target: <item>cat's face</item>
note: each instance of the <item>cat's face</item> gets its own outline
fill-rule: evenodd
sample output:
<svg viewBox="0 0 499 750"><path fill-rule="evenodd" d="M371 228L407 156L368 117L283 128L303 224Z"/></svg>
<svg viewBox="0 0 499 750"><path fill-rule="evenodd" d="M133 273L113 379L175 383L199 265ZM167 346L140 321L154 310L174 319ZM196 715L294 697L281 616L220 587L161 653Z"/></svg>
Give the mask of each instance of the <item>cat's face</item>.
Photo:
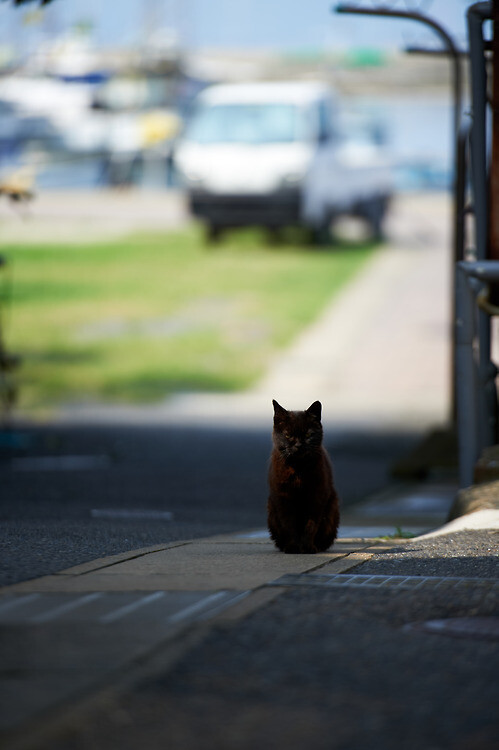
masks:
<svg viewBox="0 0 499 750"><path fill-rule="evenodd" d="M273 437L274 445L286 459L303 457L317 450L322 444L323 431L320 419L321 415L321 404L317 401L304 411L288 411L282 407L274 400L274 424Z"/></svg>

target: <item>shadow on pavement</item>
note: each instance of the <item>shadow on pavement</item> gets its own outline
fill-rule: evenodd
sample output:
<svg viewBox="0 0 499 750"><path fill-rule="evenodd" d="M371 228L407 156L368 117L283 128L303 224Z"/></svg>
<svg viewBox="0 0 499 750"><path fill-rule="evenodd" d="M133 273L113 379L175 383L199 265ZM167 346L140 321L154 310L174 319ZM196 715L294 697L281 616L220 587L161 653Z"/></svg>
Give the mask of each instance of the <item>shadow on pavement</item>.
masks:
<svg viewBox="0 0 499 750"><path fill-rule="evenodd" d="M4 585L55 572L91 559L162 543L266 526L267 466L271 444L270 430L199 426L126 424L86 425L50 425L32 426L3 434L0 468L2 491L0 538L6 552L0 582ZM394 462L418 443L420 435L412 433L343 431L327 434L325 443L332 458L336 480L344 509L391 484L390 469Z"/></svg>

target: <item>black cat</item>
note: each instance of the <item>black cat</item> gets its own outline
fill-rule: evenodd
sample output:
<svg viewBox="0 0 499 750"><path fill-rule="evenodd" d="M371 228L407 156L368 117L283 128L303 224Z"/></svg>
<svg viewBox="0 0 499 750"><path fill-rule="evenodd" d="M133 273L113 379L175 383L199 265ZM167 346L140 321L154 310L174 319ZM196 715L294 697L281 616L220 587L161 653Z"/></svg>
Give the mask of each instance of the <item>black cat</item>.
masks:
<svg viewBox="0 0 499 750"><path fill-rule="evenodd" d="M314 553L326 551L336 538L339 521L339 500L334 484L330 460L322 444L323 432L321 421L321 403L317 400L306 411L287 411L274 400L273 450L271 456L269 472L268 527L275 545L282 551L288 553Z"/></svg>

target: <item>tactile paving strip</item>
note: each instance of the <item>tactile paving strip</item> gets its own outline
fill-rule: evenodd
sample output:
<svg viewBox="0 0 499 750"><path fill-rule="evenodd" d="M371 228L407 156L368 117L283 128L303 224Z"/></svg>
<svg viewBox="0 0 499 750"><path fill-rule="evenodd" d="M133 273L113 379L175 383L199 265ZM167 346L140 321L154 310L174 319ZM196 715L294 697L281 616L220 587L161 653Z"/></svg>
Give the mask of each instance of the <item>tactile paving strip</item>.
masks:
<svg viewBox="0 0 499 750"><path fill-rule="evenodd" d="M441 587L458 589L475 588L480 587L499 591L499 580L495 579L455 577L384 575L338 574L331 575L322 574L288 574L268 584L272 586L312 586L349 588L406 589L436 588Z"/></svg>

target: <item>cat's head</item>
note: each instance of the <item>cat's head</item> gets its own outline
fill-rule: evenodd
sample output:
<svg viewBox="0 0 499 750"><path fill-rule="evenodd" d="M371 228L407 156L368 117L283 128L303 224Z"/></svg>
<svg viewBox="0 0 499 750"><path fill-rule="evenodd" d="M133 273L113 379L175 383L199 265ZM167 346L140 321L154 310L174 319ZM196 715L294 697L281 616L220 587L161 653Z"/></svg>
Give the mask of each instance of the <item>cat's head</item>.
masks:
<svg viewBox="0 0 499 750"><path fill-rule="evenodd" d="M286 459L305 457L318 449L322 445L323 431L321 421L321 413L322 407L319 401L314 402L309 408L303 411L289 411L283 408L277 401L273 400L274 412L274 418L273 441L275 446Z"/></svg>

